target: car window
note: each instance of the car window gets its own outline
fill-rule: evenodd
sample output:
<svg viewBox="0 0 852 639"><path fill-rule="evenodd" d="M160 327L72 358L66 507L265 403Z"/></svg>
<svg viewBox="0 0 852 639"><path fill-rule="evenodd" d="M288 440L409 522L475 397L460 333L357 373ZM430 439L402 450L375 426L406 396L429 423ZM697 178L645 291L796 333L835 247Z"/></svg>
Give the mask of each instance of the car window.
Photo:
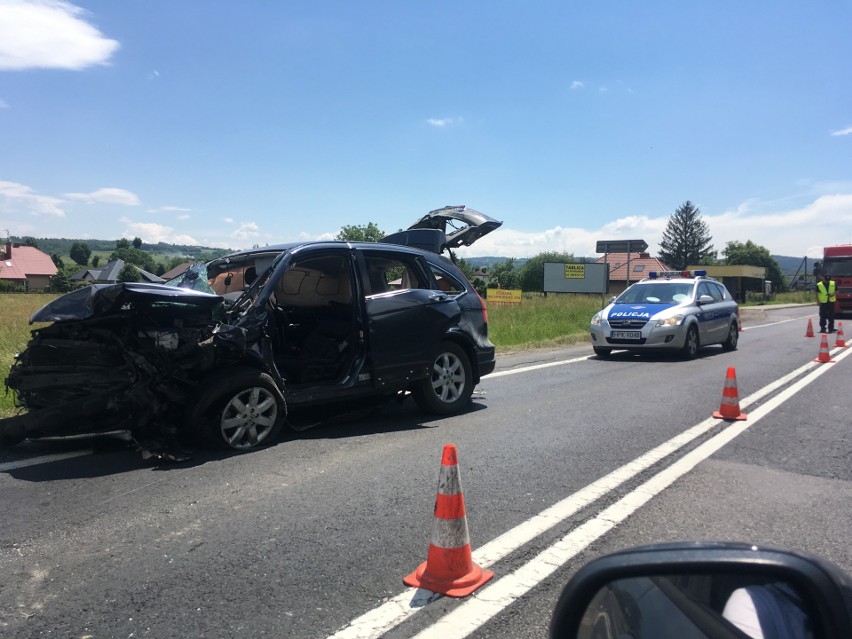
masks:
<svg viewBox="0 0 852 639"><path fill-rule="evenodd" d="M416 260L413 256L400 254L374 253L366 251L364 255L367 267L369 290L370 294L379 294L392 291L411 289L427 289L431 288Z"/></svg>
<svg viewBox="0 0 852 639"><path fill-rule="evenodd" d="M704 295L708 295L712 297L714 301L719 302L723 301L724 297L721 291L717 286L712 283L708 282L701 282L699 286L699 296Z"/></svg>
<svg viewBox="0 0 852 639"><path fill-rule="evenodd" d="M628 289L618 298L617 303L675 304L679 304L690 297L693 284L676 282L661 282L659 283L635 285Z"/></svg>
<svg viewBox="0 0 852 639"><path fill-rule="evenodd" d="M333 302L344 304L350 304L352 300L351 280L347 266L348 261L344 255L324 255L295 261L277 284L274 294L274 303L281 306L321 307Z"/></svg>
<svg viewBox="0 0 852 639"><path fill-rule="evenodd" d="M719 289L719 293L722 300L728 300L732 299L731 295L723 285L714 282L713 286Z"/></svg>
<svg viewBox="0 0 852 639"><path fill-rule="evenodd" d="M436 281L439 290L453 294L460 294L466 290L463 284L450 274L434 265L430 265L431 272Z"/></svg>

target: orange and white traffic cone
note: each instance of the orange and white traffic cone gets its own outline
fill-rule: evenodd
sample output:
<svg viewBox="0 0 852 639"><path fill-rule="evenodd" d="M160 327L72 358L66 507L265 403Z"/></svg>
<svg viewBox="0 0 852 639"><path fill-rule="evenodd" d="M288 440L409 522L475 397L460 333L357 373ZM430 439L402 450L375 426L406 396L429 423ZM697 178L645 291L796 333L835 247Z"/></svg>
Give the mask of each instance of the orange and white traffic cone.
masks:
<svg viewBox="0 0 852 639"><path fill-rule="evenodd" d="M718 419L733 420L745 420L748 416L740 411L735 369L733 367L728 367L719 410L712 413L713 417Z"/></svg>
<svg viewBox="0 0 852 639"><path fill-rule="evenodd" d="M465 597L491 579L494 574L473 563L463 496L458 467L457 451L455 445L447 444L444 448L434 512L435 518L427 559L412 573L402 579L405 584L453 597Z"/></svg>
<svg viewBox="0 0 852 639"><path fill-rule="evenodd" d="M838 329L835 342L835 347L846 347L846 344L842 326L842 322L838 322Z"/></svg>
<svg viewBox="0 0 852 639"><path fill-rule="evenodd" d="M817 358L813 360L814 362L825 363L835 363L831 358L828 344L827 335L823 333L820 346L819 354Z"/></svg>
<svg viewBox="0 0 852 639"><path fill-rule="evenodd" d="M805 337L813 337L815 336L812 322L812 320L809 316L807 326Z"/></svg>

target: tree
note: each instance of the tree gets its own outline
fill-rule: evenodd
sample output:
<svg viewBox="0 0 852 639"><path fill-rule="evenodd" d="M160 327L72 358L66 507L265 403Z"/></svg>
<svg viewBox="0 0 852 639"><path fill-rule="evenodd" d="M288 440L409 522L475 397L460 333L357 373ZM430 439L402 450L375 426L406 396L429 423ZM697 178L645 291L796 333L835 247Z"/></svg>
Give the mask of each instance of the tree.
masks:
<svg viewBox="0 0 852 639"><path fill-rule="evenodd" d="M74 242L71 247L69 254L72 259L80 266L87 266L91 253L90 247L85 242Z"/></svg>
<svg viewBox="0 0 852 639"><path fill-rule="evenodd" d="M96 255L92 257L92 267L95 268L99 265L100 261L100 255Z"/></svg>
<svg viewBox="0 0 852 639"><path fill-rule="evenodd" d="M116 242L116 249L130 248L130 242L125 238L119 238Z"/></svg>
<svg viewBox="0 0 852 639"><path fill-rule="evenodd" d="M61 257L56 253L51 254L51 258L55 266L60 270L65 268L65 264Z"/></svg>
<svg viewBox="0 0 852 639"><path fill-rule="evenodd" d="M141 249L142 245L142 241L140 237L135 237L132 241L132 246L137 249Z"/></svg>
<svg viewBox="0 0 852 639"><path fill-rule="evenodd" d="M36 239L32 237L28 236L23 238L22 246L28 246L36 248L38 248L38 245Z"/></svg>
<svg viewBox="0 0 852 639"><path fill-rule="evenodd" d="M766 269L766 279L772 282L772 292L785 292L788 288L786 280L778 263L765 247L755 244L750 239L743 243L736 241L729 241L723 251L726 265L742 265L761 266ZM745 278L745 290L763 292L763 283L753 278Z"/></svg>
<svg viewBox="0 0 852 639"><path fill-rule="evenodd" d="M529 259L519 270L519 283L522 290L528 292L534 291L543 292L544 268L544 263L574 263L575 261L573 254L569 253L549 251L541 253Z"/></svg>
<svg viewBox="0 0 852 639"><path fill-rule="evenodd" d="M375 223L369 222L366 226L348 225L344 226L338 234L335 239L346 241L371 242L376 242L386 235Z"/></svg>
<svg viewBox="0 0 852 639"><path fill-rule="evenodd" d="M716 254L711 243L712 239L707 224L701 218L700 209L687 200L674 212L667 225L660 243L659 259L675 270L683 270L689 265L698 265L714 263L716 259Z"/></svg>
<svg viewBox="0 0 852 639"><path fill-rule="evenodd" d="M137 268L130 263L126 263L120 271L117 281L120 282L139 282L142 278Z"/></svg>
<svg viewBox="0 0 852 639"><path fill-rule="evenodd" d="M152 256L148 253L142 250L130 247L118 248L110 255L110 260L120 259L127 263L136 265L149 272L154 272L156 265Z"/></svg>
<svg viewBox="0 0 852 639"><path fill-rule="evenodd" d="M54 275L50 277L49 282L50 290L53 292L62 292L62 293L70 291L72 287L70 281L65 273L60 270Z"/></svg>
<svg viewBox="0 0 852 639"><path fill-rule="evenodd" d="M520 280L518 271L514 265L514 258L510 258L505 261L492 266L489 279L493 287L504 289L518 289Z"/></svg>

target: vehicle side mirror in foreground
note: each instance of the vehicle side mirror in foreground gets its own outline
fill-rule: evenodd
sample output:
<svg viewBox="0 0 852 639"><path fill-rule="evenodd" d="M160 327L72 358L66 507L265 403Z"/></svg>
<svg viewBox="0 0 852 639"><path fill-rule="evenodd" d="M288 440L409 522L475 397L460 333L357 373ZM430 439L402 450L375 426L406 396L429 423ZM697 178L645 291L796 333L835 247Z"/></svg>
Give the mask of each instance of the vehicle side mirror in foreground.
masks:
<svg viewBox="0 0 852 639"><path fill-rule="evenodd" d="M706 295L701 295L698 300L698 304L701 305L711 304L715 302L714 298L712 296L708 295L704 294Z"/></svg>
<svg viewBox="0 0 852 639"><path fill-rule="evenodd" d="M782 549L738 543L710 542L682 542L640 547L607 555L587 564L572 577L559 598L551 623L551 638L583 639L690 639L694 637L720 639L740 639L752 637L798 639L852 637L852 580L837 567L819 558Z"/></svg>

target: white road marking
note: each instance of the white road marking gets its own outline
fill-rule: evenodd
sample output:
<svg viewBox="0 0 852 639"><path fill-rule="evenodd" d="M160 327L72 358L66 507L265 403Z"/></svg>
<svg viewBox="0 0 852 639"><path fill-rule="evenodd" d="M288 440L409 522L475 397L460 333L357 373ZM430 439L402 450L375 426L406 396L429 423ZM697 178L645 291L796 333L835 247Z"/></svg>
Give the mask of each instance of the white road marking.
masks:
<svg viewBox="0 0 852 639"><path fill-rule="evenodd" d="M612 529L677 480L796 394L812 383L829 368L820 366L750 413L748 420L731 423L717 435L700 445L604 510L596 517L584 523L514 572L486 586L451 612L417 635L415 639L460 639L468 636L567 563L572 558ZM837 356L837 361L847 357L852 351L848 350Z"/></svg>
<svg viewBox="0 0 852 639"><path fill-rule="evenodd" d="M81 450L72 452L41 456L33 458L4 463L0 464L0 472L4 472L20 468L78 457L94 454L92 450Z"/></svg>
<svg viewBox="0 0 852 639"><path fill-rule="evenodd" d="M472 552L473 561L484 567L491 566L547 530L561 523L580 510L676 451L725 421L709 418L673 438L522 523ZM353 620L329 639L376 639L442 596L429 591L409 588L380 606ZM735 423L740 427L730 426L669 468L682 469L684 460L690 459L711 442L720 441L719 448L730 440L724 438L725 432L740 433L824 372L825 366L811 361L762 388L739 402L741 409L745 409L815 368L804 378L750 414L747 421ZM618 505L634 504L633 513L657 492L642 498L642 490L647 491L657 477L666 477L667 469L591 520L582 525L542 555L553 553L560 557L577 544L585 543L569 554L560 564L553 563L552 572L628 515L619 518ZM471 596L470 604L486 598L501 602L498 607L485 621L511 603L517 596L506 601L501 585L509 575ZM531 584L527 590L537 584L523 566L508 583L507 592L513 593L524 584ZM451 634L442 620L423 632L428 633L434 628L443 635ZM698 463L699 459L659 489L661 490ZM547 567L554 560L549 554L540 561ZM540 568L537 563L530 571L535 575ZM851 349L836 358L841 359L851 353ZM457 610L466 609L467 602ZM559 362L571 363L580 359ZM518 369L507 373L522 372Z"/></svg>

